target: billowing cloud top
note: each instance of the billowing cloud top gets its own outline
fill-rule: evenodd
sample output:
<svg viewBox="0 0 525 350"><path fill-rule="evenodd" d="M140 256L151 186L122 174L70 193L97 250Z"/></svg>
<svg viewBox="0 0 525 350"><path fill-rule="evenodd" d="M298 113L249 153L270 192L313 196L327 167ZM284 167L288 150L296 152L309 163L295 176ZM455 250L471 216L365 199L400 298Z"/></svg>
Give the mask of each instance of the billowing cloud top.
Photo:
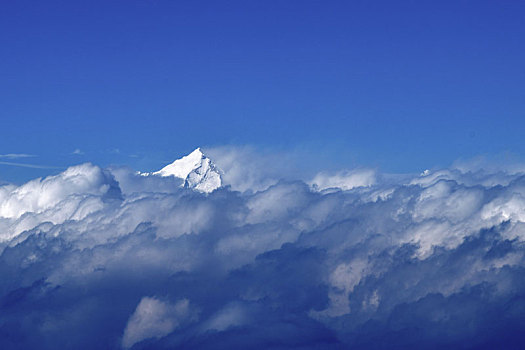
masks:
<svg viewBox="0 0 525 350"><path fill-rule="evenodd" d="M285 349L339 349L504 348L518 348L524 339L524 302L525 177L522 173L492 172L446 169L409 177L389 177L367 169L318 174L311 179L279 178L278 172L253 171L253 164L265 164L265 159L237 166L230 152L212 150L217 165L196 172L194 184L206 178L206 169L216 170L222 182L213 191L201 191L195 186L184 185L188 175L203 163L191 162L187 176L144 176L125 168L102 169L90 164L75 166L58 175L31 181L21 186L5 185L0 187L0 348L5 349L174 349Z"/></svg>

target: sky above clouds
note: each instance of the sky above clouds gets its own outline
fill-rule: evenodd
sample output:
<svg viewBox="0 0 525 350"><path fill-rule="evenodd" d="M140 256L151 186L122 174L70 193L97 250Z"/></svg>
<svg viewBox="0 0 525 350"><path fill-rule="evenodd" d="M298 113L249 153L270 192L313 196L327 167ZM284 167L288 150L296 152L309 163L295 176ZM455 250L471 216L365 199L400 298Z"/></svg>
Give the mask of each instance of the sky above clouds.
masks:
<svg viewBox="0 0 525 350"><path fill-rule="evenodd" d="M231 1L219 2L142 1L49 1L38 3L23 1L5 3L0 14L1 63L0 67L1 153L22 153L39 155L30 162L50 169L22 168L1 164L0 178L11 182L57 172L52 168L88 161L105 166L112 164L128 164L139 170L151 171L199 146L249 145L278 152L295 152L303 163L313 162L331 168L378 167L388 172L418 172L427 168L447 166L459 158L510 153L519 156L524 153L524 47L523 4L518 1L441 1L437 2L345 1Z"/></svg>

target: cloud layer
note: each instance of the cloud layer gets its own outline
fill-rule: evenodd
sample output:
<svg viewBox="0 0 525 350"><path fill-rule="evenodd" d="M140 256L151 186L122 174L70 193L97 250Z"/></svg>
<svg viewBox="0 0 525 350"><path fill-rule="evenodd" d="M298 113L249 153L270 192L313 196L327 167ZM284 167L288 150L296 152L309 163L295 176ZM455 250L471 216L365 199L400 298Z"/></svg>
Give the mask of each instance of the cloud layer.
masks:
<svg viewBox="0 0 525 350"><path fill-rule="evenodd" d="M450 168L395 180L367 169L319 174L312 179L293 179L289 170L281 179L277 170L256 172L256 164L271 164L266 157L247 165L246 178L230 152L217 150L217 165L224 165L226 187L206 195L181 187L177 179L139 176L127 168L102 169L90 164L75 166L58 175L32 181L21 186L7 185L0 187L0 347L4 349L55 348L94 349L221 349L240 348L263 349L367 349L476 348L518 348L525 337L525 279L525 174Z"/></svg>

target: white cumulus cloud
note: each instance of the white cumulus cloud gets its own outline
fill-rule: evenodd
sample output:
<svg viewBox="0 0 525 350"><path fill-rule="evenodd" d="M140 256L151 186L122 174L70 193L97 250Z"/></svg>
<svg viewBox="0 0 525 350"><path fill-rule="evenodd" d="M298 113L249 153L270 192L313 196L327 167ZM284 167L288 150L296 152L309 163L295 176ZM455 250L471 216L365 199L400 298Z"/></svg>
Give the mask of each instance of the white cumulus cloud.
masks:
<svg viewBox="0 0 525 350"><path fill-rule="evenodd" d="M523 303L525 263L525 176L518 172L463 171L459 168L434 170L421 175L385 176L376 171L362 169L317 175L311 184L289 170L265 172L248 171L244 182L241 169L232 158L230 168L222 169L226 180L231 169L230 185L205 194L181 186L180 179L139 176L135 170L122 167L103 169L90 163L71 167L59 174L20 185L0 185L0 327L2 348L87 348L272 348L414 348L440 345L454 347L478 347L499 342L509 348L505 339L521 339L522 315Z"/></svg>

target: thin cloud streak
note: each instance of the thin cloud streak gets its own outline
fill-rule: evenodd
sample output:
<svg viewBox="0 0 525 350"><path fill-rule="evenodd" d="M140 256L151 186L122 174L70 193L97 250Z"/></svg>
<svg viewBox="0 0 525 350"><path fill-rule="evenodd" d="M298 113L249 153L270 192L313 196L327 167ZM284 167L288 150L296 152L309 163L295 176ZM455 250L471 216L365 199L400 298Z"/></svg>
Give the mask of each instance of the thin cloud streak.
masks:
<svg viewBox="0 0 525 350"><path fill-rule="evenodd" d="M31 164L23 163L10 162L0 161L0 165L13 166L29 168L40 169L63 169L63 167L52 166L44 165Z"/></svg>
<svg viewBox="0 0 525 350"><path fill-rule="evenodd" d="M25 158L29 158L36 157L36 155L21 153L10 153L8 154L0 154L0 158L13 159Z"/></svg>

